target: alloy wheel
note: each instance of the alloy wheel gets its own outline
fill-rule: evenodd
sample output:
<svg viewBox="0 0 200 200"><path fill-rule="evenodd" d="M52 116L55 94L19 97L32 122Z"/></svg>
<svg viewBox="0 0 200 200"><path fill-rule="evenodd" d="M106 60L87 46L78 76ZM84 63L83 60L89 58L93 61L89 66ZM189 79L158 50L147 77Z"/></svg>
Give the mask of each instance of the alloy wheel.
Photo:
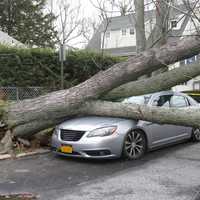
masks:
<svg viewBox="0 0 200 200"><path fill-rule="evenodd" d="M129 132L126 137L124 145L124 152L125 156L129 159L137 159L141 157L145 152L146 146L146 140L143 133L142 133L138 131L134 130L130 132Z"/></svg>
<svg viewBox="0 0 200 200"><path fill-rule="evenodd" d="M200 141L200 129L196 128L198 129L194 129L193 132L193 137L194 141Z"/></svg>

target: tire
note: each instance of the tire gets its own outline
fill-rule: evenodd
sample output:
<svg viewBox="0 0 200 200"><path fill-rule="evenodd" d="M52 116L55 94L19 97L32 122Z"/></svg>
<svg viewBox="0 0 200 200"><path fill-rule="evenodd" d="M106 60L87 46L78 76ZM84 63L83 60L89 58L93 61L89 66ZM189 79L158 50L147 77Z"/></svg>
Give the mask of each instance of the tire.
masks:
<svg viewBox="0 0 200 200"><path fill-rule="evenodd" d="M147 143L145 135L142 131L136 130L131 130L130 133L129 131L125 137L123 147L123 157L124 157L129 160L135 160L140 158L145 154L147 147Z"/></svg>
<svg viewBox="0 0 200 200"><path fill-rule="evenodd" d="M200 142L200 129L198 128L194 129L192 131L192 141L195 142Z"/></svg>

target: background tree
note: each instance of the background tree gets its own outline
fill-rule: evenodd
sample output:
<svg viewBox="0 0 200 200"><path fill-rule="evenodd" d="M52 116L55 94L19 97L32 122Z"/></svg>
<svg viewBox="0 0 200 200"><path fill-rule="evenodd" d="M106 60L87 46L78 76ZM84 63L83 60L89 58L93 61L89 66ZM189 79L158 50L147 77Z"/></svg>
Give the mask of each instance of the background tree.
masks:
<svg viewBox="0 0 200 200"><path fill-rule="evenodd" d="M54 3L54 7L53 11L57 17L57 23L56 27L58 32L57 38L57 42L61 45L67 46L67 48L72 48L78 44L82 43L81 37L83 34L84 19L82 16L82 12L80 0L76 5L73 4L71 0L58 0L56 6Z"/></svg>
<svg viewBox="0 0 200 200"><path fill-rule="evenodd" d="M90 40L91 40L93 36L96 32L97 31L100 24L94 19L90 18L86 18L85 20L84 18L83 24L84 22L83 31L83 36L85 40L85 44L87 45Z"/></svg>
<svg viewBox="0 0 200 200"><path fill-rule="evenodd" d="M135 10L135 21L136 37L136 48L138 54L146 49L146 44L145 27L145 19L144 4L144 0L134 0Z"/></svg>
<svg viewBox="0 0 200 200"><path fill-rule="evenodd" d="M90 0L91 4L96 8L98 12L99 22L100 26L99 27L101 31L101 50L102 58L104 55L104 51L106 47L107 44L106 39L106 34L109 34L108 29L109 26L112 20L114 10L114 3L113 1L101 0L96 0L96 2L94 2L91 0Z"/></svg>
<svg viewBox="0 0 200 200"><path fill-rule="evenodd" d="M133 7L134 0L110 0L111 5L112 5L116 8L116 12L119 12L121 16L124 16L128 14L133 12L134 5Z"/></svg>
<svg viewBox="0 0 200 200"><path fill-rule="evenodd" d="M31 47L33 46L42 47L54 47L56 40L55 41L57 32L55 30L53 23L56 18L52 13L47 13L45 9L46 4L46 0L2 0L0 3L0 27L2 31L6 32L11 36L23 43Z"/></svg>

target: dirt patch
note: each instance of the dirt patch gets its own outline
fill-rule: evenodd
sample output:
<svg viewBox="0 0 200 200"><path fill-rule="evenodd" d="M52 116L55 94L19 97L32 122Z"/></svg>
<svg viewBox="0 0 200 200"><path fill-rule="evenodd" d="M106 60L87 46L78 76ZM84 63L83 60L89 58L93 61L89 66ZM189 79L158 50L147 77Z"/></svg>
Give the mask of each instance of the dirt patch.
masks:
<svg viewBox="0 0 200 200"><path fill-rule="evenodd" d="M14 151L16 155L23 153L27 153L36 151L37 149L48 148L50 147L52 132L53 134L53 129L48 129L46 130L41 132L33 136L27 140L23 139L17 140L16 141L14 145Z"/></svg>
<svg viewBox="0 0 200 200"><path fill-rule="evenodd" d="M51 129L47 129L28 138L10 137L11 141L10 147L9 149L6 149L6 144L4 150L4 146L0 145L2 146L2 150L0 149L0 151L4 152L5 158L3 155L3 159L0 155L0 160L5 159L11 158L15 158L19 156L21 157L21 154L29 154L37 152L39 149L39 151L42 149L50 149L51 145L51 140L52 134L54 130L53 128L49 128ZM1 135L1 127L0 129L0 137ZM7 137L4 137L4 141L5 139ZM0 141L1 143L1 139Z"/></svg>
<svg viewBox="0 0 200 200"><path fill-rule="evenodd" d="M0 200L37 200L37 198L32 194L15 194L11 195L0 195Z"/></svg>

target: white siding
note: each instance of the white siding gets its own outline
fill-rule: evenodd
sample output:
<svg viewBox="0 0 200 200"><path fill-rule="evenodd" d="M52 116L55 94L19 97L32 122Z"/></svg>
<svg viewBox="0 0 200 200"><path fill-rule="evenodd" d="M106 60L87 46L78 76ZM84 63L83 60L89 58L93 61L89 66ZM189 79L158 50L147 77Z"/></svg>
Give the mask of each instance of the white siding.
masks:
<svg viewBox="0 0 200 200"><path fill-rule="evenodd" d="M107 32L110 32L110 37L106 37L105 35L104 48L106 49L113 48L126 47L131 46L135 46L136 44L136 39L135 32L132 36L130 33L130 28L127 28L126 31L126 35L122 35L122 31L121 29L109 31ZM104 35L102 32L101 37L101 47L103 47L103 35Z"/></svg>
<svg viewBox="0 0 200 200"><path fill-rule="evenodd" d="M194 33L196 30L195 26L194 25L194 24L191 19L190 19L186 27L186 28L183 33L183 36L190 35L194 34ZM195 23L198 27L200 27L199 24L198 20L197 19L193 19Z"/></svg>
<svg viewBox="0 0 200 200"><path fill-rule="evenodd" d="M155 3L151 0L144 0L145 10L146 11L155 9Z"/></svg>
<svg viewBox="0 0 200 200"><path fill-rule="evenodd" d="M183 33L183 37L184 35L188 35L195 34L193 33L197 31L196 30L195 26L197 26L199 28L200 28L200 24L198 20L194 17L193 16L193 21L191 18L189 21L187 24L187 25L184 32ZM197 4L199 5L197 5L195 10L194 11L197 17L200 18L200 13L199 11L200 7L200 3Z"/></svg>
<svg viewBox="0 0 200 200"><path fill-rule="evenodd" d="M175 91L180 91L195 90L200 90L200 76L198 76L181 85L178 85L172 88ZM195 56L191 59L189 59L185 60L185 63L186 65L195 61L197 61L198 57L197 59L197 56ZM176 63L170 66L169 69L170 70L175 68L180 67L180 63L178 63L180 62Z"/></svg>
<svg viewBox="0 0 200 200"><path fill-rule="evenodd" d="M185 84L179 85L176 86L172 88L174 91L179 91L179 92L183 91L194 90L200 90L200 76L197 77L193 79L192 79Z"/></svg>

